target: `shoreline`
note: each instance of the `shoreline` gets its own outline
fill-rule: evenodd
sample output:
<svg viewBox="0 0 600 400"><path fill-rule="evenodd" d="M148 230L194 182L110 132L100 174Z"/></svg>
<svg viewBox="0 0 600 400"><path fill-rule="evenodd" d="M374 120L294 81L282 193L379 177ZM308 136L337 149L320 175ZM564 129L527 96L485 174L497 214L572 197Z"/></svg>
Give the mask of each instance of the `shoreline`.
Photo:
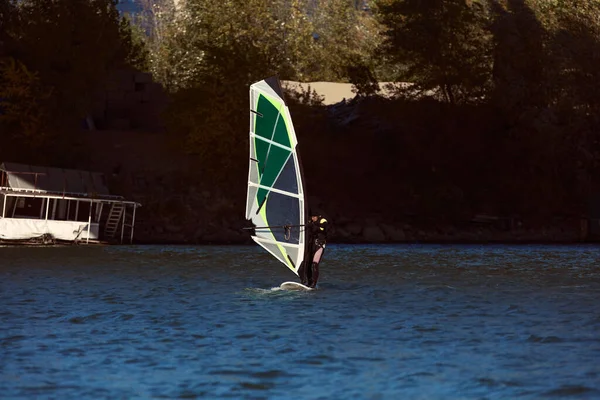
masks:
<svg viewBox="0 0 600 400"><path fill-rule="evenodd" d="M516 246L520 245L527 246L534 245L563 246L586 245L596 245L600 244L600 240L596 241L574 241L570 242L564 241L515 241L511 242L503 241L482 241L478 242L472 241L451 242L435 241L394 242L328 242L328 245L418 245L480 245L484 246L489 245L505 245ZM185 242L135 242L132 244L121 244L124 245L156 246L254 246L255 242L199 242L195 243ZM120 243L115 245L121 246Z"/></svg>
<svg viewBox="0 0 600 400"><path fill-rule="evenodd" d="M358 244L362 245L381 244L401 245L410 244L473 245L499 244L522 245L542 244L557 245L591 244L600 242L600 237L591 234L573 221L556 226L501 228L497 226L483 226L459 227L448 225L431 226L427 227L407 224L381 224L376 222L360 223L340 223L331 227L328 244ZM145 226L135 233L134 244L153 245L240 245L254 244L250 231L239 230L239 225L224 223L224 226L205 229L201 227L192 235L193 229L176 229L175 225L167 229Z"/></svg>

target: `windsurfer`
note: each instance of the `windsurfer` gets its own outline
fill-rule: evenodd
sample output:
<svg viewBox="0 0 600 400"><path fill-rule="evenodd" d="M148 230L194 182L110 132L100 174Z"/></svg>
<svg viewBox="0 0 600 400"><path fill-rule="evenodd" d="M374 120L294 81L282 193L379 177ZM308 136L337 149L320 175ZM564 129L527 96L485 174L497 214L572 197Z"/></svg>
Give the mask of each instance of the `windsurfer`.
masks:
<svg viewBox="0 0 600 400"><path fill-rule="evenodd" d="M299 270L299 275L301 279L301 283L312 288L316 287L319 276L319 264L323 256L327 240L327 231L328 221L320 215L312 215L310 219L305 226L305 231L307 236L306 241L307 245L305 261L303 261ZM310 263L310 267L307 267L308 263Z"/></svg>

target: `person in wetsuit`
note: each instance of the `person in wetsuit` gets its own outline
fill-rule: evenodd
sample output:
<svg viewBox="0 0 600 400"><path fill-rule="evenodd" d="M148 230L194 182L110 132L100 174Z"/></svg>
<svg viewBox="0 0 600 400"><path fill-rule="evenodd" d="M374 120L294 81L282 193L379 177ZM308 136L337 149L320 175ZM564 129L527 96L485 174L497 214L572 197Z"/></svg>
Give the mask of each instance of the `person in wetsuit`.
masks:
<svg viewBox="0 0 600 400"><path fill-rule="evenodd" d="M327 229L328 223L326 219L320 215L313 215L305 226L306 242L306 249L305 258L299 270L299 274L302 284L312 288L316 287L319 275L319 264L323 256L327 240Z"/></svg>

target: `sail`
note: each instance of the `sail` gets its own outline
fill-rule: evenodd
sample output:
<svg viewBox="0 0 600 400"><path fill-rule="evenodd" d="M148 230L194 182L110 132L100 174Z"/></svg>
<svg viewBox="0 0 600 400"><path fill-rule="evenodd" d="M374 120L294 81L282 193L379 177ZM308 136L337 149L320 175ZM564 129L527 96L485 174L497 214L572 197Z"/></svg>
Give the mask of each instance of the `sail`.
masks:
<svg viewBox="0 0 600 400"><path fill-rule="evenodd" d="M300 265L304 258L305 240L303 225L305 218L305 199L302 173L297 150L297 140L289 111L283 98L283 94L279 81L276 77L267 79L250 85L250 151L248 185L246 209L246 218L255 225L253 239L281 262L297 274Z"/></svg>

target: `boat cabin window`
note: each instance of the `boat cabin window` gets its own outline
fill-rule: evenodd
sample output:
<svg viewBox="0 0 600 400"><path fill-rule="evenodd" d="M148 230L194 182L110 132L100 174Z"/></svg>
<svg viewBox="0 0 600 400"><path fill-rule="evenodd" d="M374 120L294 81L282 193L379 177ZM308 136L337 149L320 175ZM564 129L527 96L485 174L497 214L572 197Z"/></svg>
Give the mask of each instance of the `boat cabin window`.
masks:
<svg viewBox="0 0 600 400"><path fill-rule="evenodd" d="M16 202L14 209L14 218L27 218L38 219L43 218L42 212L44 211L43 207L45 198L33 197L16 197L14 201Z"/></svg>
<svg viewBox="0 0 600 400"><path fill-rule="evenodd" d="M13 218L14 216L14 211L16 202L16 198L12 196L6 196L6 206L4 214L5 218Z"/></svg>
<svg viewBox="0 0 600 400"><path fill-rule="evenodd" d="M92 208L92 222L98 223L101 217L102 208L100 203L96 203L90 204L90 202L56 198L30 197L24 197L6 196L6 209L4 213L5 218L45 219L61 221L72 221L87 222L90 216L90 205ZM2 215L2 208L4 204L4 194L0 194L0 218Z"/></svg>

